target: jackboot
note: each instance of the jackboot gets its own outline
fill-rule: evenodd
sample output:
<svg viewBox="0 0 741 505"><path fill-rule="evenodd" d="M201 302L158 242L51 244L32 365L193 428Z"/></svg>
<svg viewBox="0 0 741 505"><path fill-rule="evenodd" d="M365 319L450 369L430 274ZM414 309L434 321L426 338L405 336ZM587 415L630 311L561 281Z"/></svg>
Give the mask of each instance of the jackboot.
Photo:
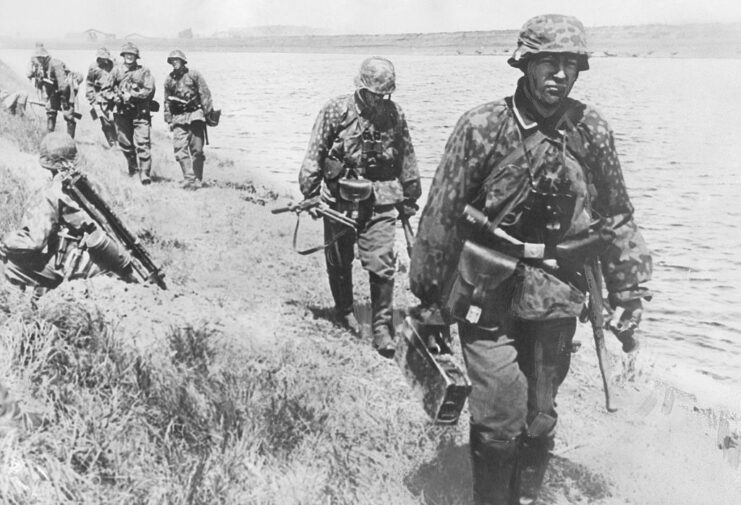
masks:
<svg viewBox="0 0 741 505"><path fill-rule="evenodd" d="M546 470L551 456L550 452L554 446L554 441L552 437L541 437L537 438L523 437L521 441L518 457L519 497L518 505L532 505L536 503L540 491L543 483Z"/></svg>
<svg viewBox="0 0 741 505"><path fill-rule="evenodd" d="M202 157L194 157L192 161L193 171L196 179L202 182L203 178L203 171L205 159L201 156Z"/></svg>
<svg viewBox="0 0 741 505"><path fill-rule="evenodd" d="M137 159L134 154L129 155L125 154L128 170L129 175L132 176L136 175L139 170Z"/></svg>
<svg viewBox="0 0 741 505"><path fill-rule="evenodd" d="M51 132L55 131L56 121L56 114L54 115L48 115L47 118L47 132Z"/></svg>
<svg viewBox="0 0 741 505"><path fill-rule="evenodd" d="M513 505L517 503L516 480L515 470L517 459L518 439L506 440L493 439L490 434L477 427L472 425L470 429L470 446L472 462L473 490L474 505Z"/></svg>
<svg viewBox="0 0 741 505"><path fill-rule="evenodd" d="M394 279L384 279L371 272L370 277L371 305L372 314L373 346L382 357L391 358L394 356L395 348L393 334L393 324L392 320L393 310L393 295Z"/></svg>
<svg viewBox="0 0 741 505"><path fill-rule="evenodd" d="M354 306L352 276L352 269L328 268L328 275L330 288L335 304L335 318L337 323L341 326L349 330L356 335L360 335L360 326L354 314L353 310Z"/></svg>
<svg viewBox="0 0 741 505"><path fill-rule="evenodd" d="M104 135L109 146L112 147L116 146L117 142L117 136L115 126L111 123L106 123L101 120L102 128Z"/></svg>
<svg viewBox="0 0 741 505"><path fill-rule="evenodd" d="M190 157L178 160L183 175L184 183L192 183L196 178L193 168L194 163Z"/></svg>
<svg viewBox="0 0 741 505"><path fill-rule="evenodd" d="M145 160L140 158L139 161L141 170L140 175L140 180L143 185L147 185L151 183L151 158Z"/></svg>
<svg viewBox="0 0 741 505"><path fill-rule="evenodd" d="M67 131L68 135L73 138L75 137L76 127L76 122L74 121L67 121Z"/></svg>

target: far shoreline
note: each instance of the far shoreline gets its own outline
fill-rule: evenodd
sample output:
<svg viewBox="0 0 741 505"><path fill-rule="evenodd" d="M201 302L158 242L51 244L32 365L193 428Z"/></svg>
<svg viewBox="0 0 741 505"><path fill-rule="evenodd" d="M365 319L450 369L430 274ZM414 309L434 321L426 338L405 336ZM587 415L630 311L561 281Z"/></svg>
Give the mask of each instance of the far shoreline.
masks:
<svg viewBox="0 0 741 505"><path fill-rule="evenodd" d="M170 50L175 47L190 51L253 52L267 53L400 54L439 56L473 56L510 55L515 46L519 30L423 33L320 35L269 35L180 38L149 37L137 34L120 37L98 35L95 29L61 38L38 38L0 37L0 49L32 49L36 43L43 43L47 48L89 50L103 46L116 48L128 41L136 43L143 50ZM587 41L591 57L664 58L708 58L741 59L741 23L725 24L648 25L626 26L587 27Z"/></svg>

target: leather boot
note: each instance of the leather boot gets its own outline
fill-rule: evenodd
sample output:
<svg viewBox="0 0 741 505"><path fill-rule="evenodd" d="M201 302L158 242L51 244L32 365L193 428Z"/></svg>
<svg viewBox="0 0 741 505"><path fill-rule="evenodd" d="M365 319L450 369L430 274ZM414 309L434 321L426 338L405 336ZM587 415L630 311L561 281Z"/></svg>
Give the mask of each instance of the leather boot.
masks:
<svg viewBox="0 0 741 505"><path fill-rule="evenodd" d="M128 172L130 176L134 176L139 170L136 156L132 154L133 155L125 155L126 160L127 162Z"/></svg>
<svg viewBox="0 0 741 505"><path fill-rule="evenodd" d="M394 356L395 348L393 336L393 324L392 320L393 310L393 295L394 279L384 279L373 273L370 273L371 308L372 312L373 346L383 357L390 358Z"/></svg>
<svg viewBox="0 0 741 505"><path fill-rule="evenodd" d="M55 131L56 121L56 114L54 115L48 115L47 118L47 132L51 132Z"/></svg>
<svg viewBox="0 0 741 505"><path fill-rule="evenodd" d="M102 126L102 130L107 142L110 147L114 147L117 143L117 136L116 132L115 127L112 123L106 123L101 120Z"/></svg>
<svg viewBox="0 0 741 505"><path fill-rule="evenodd" d="M554 442L552 437L543 437L537 438L523 437L521 441L518 457L519 497L518 505L532 505L536 503L544 478L547 467L551 456L550 452L554 446Z"/></svg>
<svg viewBox="0 0 741 505"><path fill-rule="evenodd" d="M75 137L76 127L76 122L74 121L67 121L67 131L68 135L73 138Z"/></svg>
<svg viewBox="0 0 741 505"><path fill-rule="evenodd" d="M205 159L202 157L195 157L192 161L193 171L196 179L202 182L203 178L203 170Z"/></svg>
<svg viewBox="0 0 741 505"><path fill-rule="evenodd" d="M470 445L472 461L473 489L474 505L515 505L516 501L516 479L515 470L517 458L518 440L499 440L492 438L490 434L472 425L470 431Z"/></svg>
<svg viewBox="0 0 741 505"><path fill-rule="evenodd" d="M360 335L360 325L355 317L353 309L354 301L353 297L352 270L350 269L328 268L328 273L330 288L335 304L335 317L338 324L343 327L349 330L356 335Z"/></svg>
<svg viewBox="0 0 741 505"><path fill-rule="evenodd" d="M185 183L192 183L196 178L193 168L193 162L190 157L178 160L182 171L183 177Z"/></svg>
<svg viewBox="0 0 741 505"><path fill-rule="evenodd" d="M151 183L151 158L146 160L140 159L139 160L141 170L140 175L140 180L143 185L147 185Z"/></svg>

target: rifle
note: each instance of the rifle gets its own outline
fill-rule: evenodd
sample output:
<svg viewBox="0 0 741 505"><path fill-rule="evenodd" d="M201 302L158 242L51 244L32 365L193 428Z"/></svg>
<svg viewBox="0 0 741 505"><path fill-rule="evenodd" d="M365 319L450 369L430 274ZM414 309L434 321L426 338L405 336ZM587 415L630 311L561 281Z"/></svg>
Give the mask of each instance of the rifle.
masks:
<svg viewBox="0 0 741 505"><path fill-rule="evenodd" d="M164 274L155 264L136 236L131 233L113 211L93 188L85 175L78 172L72 172L63 178L63 191L71 198L95 221L98 226L113 239L120 243L131 256L132 269L140 281L147 281L155 284L163 290L167 289L164 279Z"/></svg>
<svg viewBox="0 0 741 505"><path fill-rule="evenodd" d="M400 216L402 227L404 232L408 255L411 261L412 256L414 241L414 234L408 217L401 211Z"/></svg>
<svg viewBox="0 0 741 505"><path fill-rule="evenodd" d="M589 307L588 311L593 331L595 344L605 397L605 404L607 412L614 412L618 409L612 406L611 394L609 384L610 371L608 358L604 337L604 331L605 323L603 311L604 309L604 301L602 291L602 280L598 258L594 258L585 263L584 272L589 292Z"/></svg>
<svg viewBox="0 0 741 505"><path fill-rule="evenodd" d="M322 199L320 195L314 197L306 199L300 202L277 208L271 210L271 214L278 214L288 212L295 212L297 215L297 219L293 237L293 247L296 252L302 255L308 255L320 250L324 249L338 240L342 236L352 231L353 233L357 232L357 222L341 212L331 208ZM298 250L296 246L301 213L311 211L320 216L328 219L347 228L337 234L333 239L321 246L314 247L304 250Z"/></svg>

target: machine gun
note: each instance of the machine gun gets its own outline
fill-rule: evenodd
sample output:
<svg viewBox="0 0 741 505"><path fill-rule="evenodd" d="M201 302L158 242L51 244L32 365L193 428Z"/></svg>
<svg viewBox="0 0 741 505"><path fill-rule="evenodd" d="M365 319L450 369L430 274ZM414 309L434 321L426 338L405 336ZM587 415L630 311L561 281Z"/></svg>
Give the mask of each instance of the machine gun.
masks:
<svg viewBox="0 0 741 505"><path fill-rule="evenodd" d="M293 248L298 254L307 255L324 249L337 241L341 237L350 232L356 233L357 229L357 222L343 213L331 208L322 200L321 196L315 196L294 204L289 204L288 206L276 208L271 210L271 214L278 214L288 212L295 212L297 215L297 219L293 237ZM308 212L328 219L345 227L346 228L334 236L328 243L303 250L297 249L297 239L300 221L300 215L304 212Z"/></svg>
<svg viewBox="0 0 741 505"><path fill-rule="evenodd" d="M63 191L71 198L95 221L96 225L110 237L119 243L131 255L131 262L132 272L139 281L154 283L163 290L168 288L163 280L164 275L155 264L136 236L131 233L101 197L94 189L85 175L78 172L72 172L63 179Z"/></svg>

